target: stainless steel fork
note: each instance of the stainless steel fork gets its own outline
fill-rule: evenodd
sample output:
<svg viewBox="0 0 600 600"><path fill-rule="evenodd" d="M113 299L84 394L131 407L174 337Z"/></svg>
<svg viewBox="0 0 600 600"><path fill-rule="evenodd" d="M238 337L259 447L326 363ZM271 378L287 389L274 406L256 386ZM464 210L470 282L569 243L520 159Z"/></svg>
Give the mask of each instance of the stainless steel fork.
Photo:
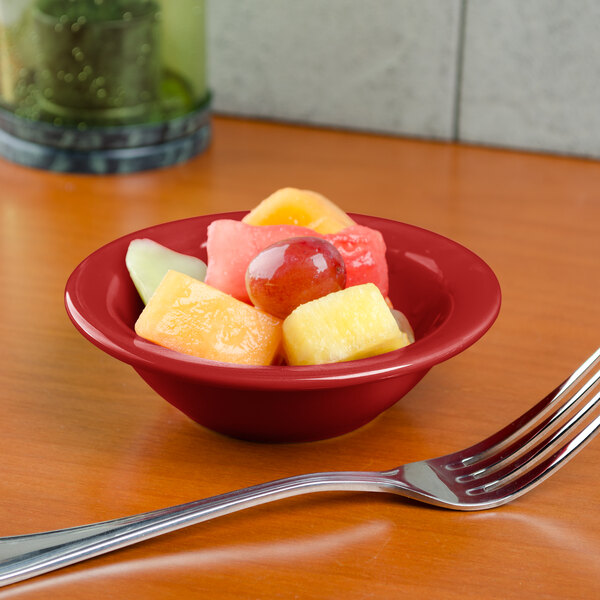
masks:
<svg viewBox="0 0 600 600"><path fill-rule="evenodd" d="M552 474L594 437L600 427L600 347L568 379L522 416L490 437L464 450L433 459L407 464L385 472L329 472L300 475L261 484L205 499L124 518L54 531L0 538L0 587L32 577L175 530L239 510L296 495L322 491L343 490L389 492L445 508L470 511L493 508L507 503L524 494Z"/></svg>

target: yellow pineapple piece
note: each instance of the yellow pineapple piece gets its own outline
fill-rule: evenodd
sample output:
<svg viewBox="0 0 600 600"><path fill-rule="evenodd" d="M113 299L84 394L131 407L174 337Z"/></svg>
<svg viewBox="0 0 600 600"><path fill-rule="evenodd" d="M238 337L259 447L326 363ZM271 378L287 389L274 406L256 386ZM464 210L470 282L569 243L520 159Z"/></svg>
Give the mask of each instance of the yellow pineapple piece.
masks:
<svg viewBox="0 0 600 600"><path fill-rule="evenodd" d="M335 292L297 307L283 322L283 347L289 365L306 365L348 361L377 355L403 347L410 343L406 334L401 331L384 298L378 288L373 283L366 283Z"/></svg>
<svg viewBox="0 0 600 600"><path fill-rule="evenodd" d="M309 190L302 190L288 187L278 190L265 199L241 220L249 225L294 225L306 227L322 234L335 233L345 228L356 224L344 211L328 199L320 194Z"/></svg>
<svg viewBox="0 0 600 600"><path fill-rule="evenodd" d="M180 352L216 361L253 365L270 365L277 359L281 340L281 320L261 311L185 274L169 270L135 323L135 330L138 335L155 343Z"/></svg>

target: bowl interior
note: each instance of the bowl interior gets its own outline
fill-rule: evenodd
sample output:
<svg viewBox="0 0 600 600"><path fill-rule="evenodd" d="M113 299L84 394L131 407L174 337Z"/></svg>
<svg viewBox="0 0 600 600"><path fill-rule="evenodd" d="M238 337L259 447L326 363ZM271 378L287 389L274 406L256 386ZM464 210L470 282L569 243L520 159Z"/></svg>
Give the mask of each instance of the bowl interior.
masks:
<svg viewBox="0 0 600 600"><path fill-rule="evenodd" d="M129 234L99 249L80 264L67 282L65 297L67 310L76 327L92 342L110 354L136 367L147 368L151 366L168 373L197 378L208 378L211 382L250 387L296 386L331 387L344 381L371 380L396 373L425 370L459 352L481 337L497 317L500 305L500 289L494 273L480 258L459 244L427 230L390 220L360 215L351 215L359 223L379 230L386 241L390 283L389 295L394 306L405 313L414 328L417 340L415 344L388 354L352 362L304 367L251 367L216 363L179 354L138 338L132 328L143 307L125 266L125 255L131 239L147 237L175 250L206 259L205 241L208 224L218 218L242 219L244 212L201 216L163 224ZM236 371L235 380L231 379L232 370Z"/></svg>
<svg viewBox="0 0 600 600"><path fill-rule="evenodd" d="M419 252L409 251L403 246L401 252L393 243L401 240L400 236L394 236L393 242L387 241L387 253L390 283L389 296L394 306L405 313L414 329L417 339L421 340L433 331L448 318L452 305L452 290L447 286L442 273L435 260ZM113 257L118 260L107 294L107 307L120 325L132 330L137 319L143 308L143 304L127 272L124 261L119 259L123 249L120 244L118 250ZM199 227L193 236L176 236L168 229L152 232L152 239L180 252L196 256L207 262L206 250L203 242L206 236L206 226Z"/></svg>

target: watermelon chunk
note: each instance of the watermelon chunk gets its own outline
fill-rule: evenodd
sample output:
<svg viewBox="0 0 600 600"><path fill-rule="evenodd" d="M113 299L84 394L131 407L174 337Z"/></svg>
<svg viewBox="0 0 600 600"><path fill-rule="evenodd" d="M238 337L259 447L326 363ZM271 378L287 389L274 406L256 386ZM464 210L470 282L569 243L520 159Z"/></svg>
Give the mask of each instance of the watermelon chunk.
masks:
<svg viewBox="0 0 600 600"><path fill-rule="evenodd" d="M385 297L388 292L388 270L385 256L386 248L381 232L364 226L354 225L334 234L323 235L305 227L290 225L276 225L254 226L237 220L221 219L212 222L207 231L207 250L208 264L205 281L209 285L245 302L250 302L245 285L245 273L250 262L258 253L271 244L290 237L307 236L320 237L333 243L344 258L347 280L346 287L367 283L374 283Z"/></svg>
<svg viewBox="0 0 600 600"><path fill-rule="evenodd" d="M323 236L336 247L344 259L346 270L346 288L367 283L374 283L380 290L383 296L387 297L389 289L388 269L386 257L386 246L381 232L365 226L355 225L346 228L337 233Z"/></svg>
<svg viewBox="0 0 600 600"><path fill-rule="evenodd" d="M207 230L207 241L206 246L208 261L205 283L244 302L250 303L245 284L245 273L250 262L261 250L274 243L287 238L310 235L318 235L310 229L301 226L287 225L252 226L239 221L226 219L212 221Z"/></svg>

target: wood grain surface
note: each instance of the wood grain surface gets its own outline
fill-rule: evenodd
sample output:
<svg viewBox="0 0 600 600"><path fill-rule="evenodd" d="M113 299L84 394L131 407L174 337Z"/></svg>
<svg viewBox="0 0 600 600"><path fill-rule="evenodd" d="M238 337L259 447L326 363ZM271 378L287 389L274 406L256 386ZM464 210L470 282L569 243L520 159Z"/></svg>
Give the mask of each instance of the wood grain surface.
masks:
<svg viewBox="0 0 600 600"><path fill-rule="evenodd" d="M160 171L108 177L46 173L0 161L0 536L78 525L159 508L294 474L316 471L384 469L456 450L497 430L548 392L600 344L600 166L598 162L222 118L215 118L211 150L185 164ZM151 391L129 367L103 354L75 331L62 306L67 276L86 255L113 238L152 224L205 213L248 209L283 185L317 189L348 211L388 217L428 228L468 246L492 266L503 288L503 305L498 320L486 336L467 351L432 370L410 394L368 426L340 438L309 444L253 444L223 437L194 424ZM563 469L531 493L505 507L481 513L448 512L383 494L331 493L291 499L234 514L0 590L0 598L68 598L72 600L106 598L316 599L409 598L462 599L592 599L600 596L600 440L596 440Z"/></svg>

